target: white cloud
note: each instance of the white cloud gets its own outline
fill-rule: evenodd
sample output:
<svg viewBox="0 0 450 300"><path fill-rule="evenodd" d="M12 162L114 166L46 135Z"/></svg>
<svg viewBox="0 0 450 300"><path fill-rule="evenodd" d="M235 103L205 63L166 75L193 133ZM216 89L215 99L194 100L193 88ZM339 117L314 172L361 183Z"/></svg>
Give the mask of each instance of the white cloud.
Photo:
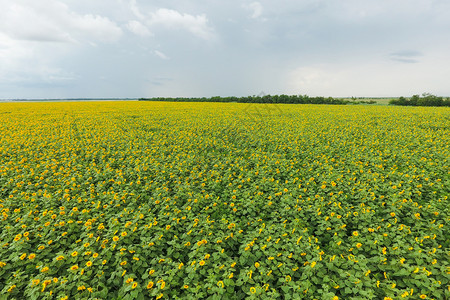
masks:
<svg viewBox="0 0 450 300"><path fill-rule="evenodd" d="M150 13L150 19L147 23L151 26L158 25L172 29L184 29L190 32L196 36L206 40L212 39L214 36L213 29L209 25L208 19L203 14L194 16L189 14L179 12L175 10L161 8L154 12Z"/></svg>
<svg viewBox="0 0 450 300"><path fill-rule="evenodd" d="M137 35L142 37L146 37L153 36L153 35L147 27L140 22L135 20L131 20L133 21L129 21L126 26L131 32Z"/></svg>
<svg viewBox="0 0 450 300"><path fill-rule="evenodd" d="M70 10L66 4L56 0L42 0L38 2L31 0L20 0L14 1L0 0L0 5L2 9L0 12L0 31L15 39L21 40L45 42L45 41L56 42L80 42L84 41L97 42L113 42L118 40L122 34L122 30L113 22L107 18L98 15L86 14L78 14Z"/></svg>
<svg viewBox="0 0 450 300"><path fill-rule="evenodd" d="M2 1L3 8L0 13L0 30L12 38L21 40L42 41L70 41L70 36L54 21L56 20L48 15L54 12L50 7L48 12L41 11L37 8L27 5L21 1L6 3L6 1ZM60 5L53 5L55 10L60 10Z"/></svg>
<svg viewBox="0 0 450 300"><path fill-rule="evenodd" d="M23 90L66 85L80 77L68 67L72 63L74 56L78 56L85 44L94 44L116 42L122 35L122 30L112 21L108 18L97 14L81 14L74 11L66 4L56 0L42 0L38 1L26 0L9 1L5 0L0 0L0 57L0 83L4 86L18 87L16 92L19 98Z"/></svg>
<svg viewBox="0 0 450 300"><path fill-rule="evenodd" d="M255 19L260 17L261 16L263 11L263 7L260 2L251 2L253 3L245 4L244 3L243 7L251 11L251 13L250 17Z"/></svg>
<svg viewBox="0 0 450 300"><path fill-rule="evenodd" d="M0 82L3 84L10 84L14 85L19 84L29 85L44 84L59 84L71 81L76 77L74 74L52 64L51 59L59 55L55 53L49 56L43 54L47 52L41 44L34 42L19 40L14 40L5 35L0 33L0 62Z"/></svg>
<svg viewBox="0 0 450 300"><path fill-rule="evenodd" d="M0 81L4 82L7 81L11 81L11 78L16 71L20 70L21 66L20 62L33 56L33 49L30 47L26 47L25 42L21 41L16 41L11 38L7 35L0 32L0 61L2 62L0 65Z"/></svg>
<svg viewBox="0 0 450 300"><path fill-rule="evenodd" d="M166 60L170 59L169 57L160 51L156 50L154 52L155 55L162 59Z"/></svg>
<svg viewBox="0 0 450 300"><path fill-rule="evenodd" d="M180 30L178 29L186 30L192 34L202 39L209 40L214 37L214 29L209 25L209 21L204 14L194 15L186 13L182 13L177 10L164 8L152 9L147 8L143 13L136 0L130 0L129 4L129 8L132 13L137 19L128 22L126 26L130 31L137 35L145 37L152 35L156 32L158 26L172 30Z"/></svg>
<svg viewBox="0 0 450 300"><path fill-rule="evenodd" d="M111 21L107 18L96 15L87 15L79 16L81 15L69 14L73 17L68 19L68 29L69 31L73 30L75 35L83 36L90 40L98 40L102 42L114 42L118 40L122 35L122 31L115 23Z"/></svg>
<svg viewBox="0 0 450 300"><path fill-rule="evenodd" d="M130 3L130 8L134 15L138 18L142 20L143 19L145 19L145 16L141 13L139 8L136 2L136 0L131 0Z"/></svg>

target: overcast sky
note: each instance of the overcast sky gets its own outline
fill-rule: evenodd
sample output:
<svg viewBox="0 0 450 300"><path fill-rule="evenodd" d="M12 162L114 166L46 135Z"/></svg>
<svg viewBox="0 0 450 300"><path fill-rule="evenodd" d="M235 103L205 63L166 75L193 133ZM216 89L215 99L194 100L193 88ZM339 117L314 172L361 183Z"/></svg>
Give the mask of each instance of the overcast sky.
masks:
<svg viewBox="0 0 450 300"><path fill-rule="evenodd" d="M0 0L0 98L154 97L163 96L244 96L261 94L302 94L339 97L356 96L409 96L426 92L450 97L450 0L291 0L268 1L204 0L167 0L155 1L131 0Z"/></svg>

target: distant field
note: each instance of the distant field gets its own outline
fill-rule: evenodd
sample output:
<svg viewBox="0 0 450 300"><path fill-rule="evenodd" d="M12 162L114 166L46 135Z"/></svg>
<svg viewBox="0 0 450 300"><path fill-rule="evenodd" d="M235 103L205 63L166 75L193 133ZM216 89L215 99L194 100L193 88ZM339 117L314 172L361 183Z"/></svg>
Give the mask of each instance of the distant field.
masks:
<svg viewBox="0 0 450 300"><path fill-rule="evenodd" d="M356 101L374 101L378 102L375 104L380 105L388 105L390 100L393 99L398 99L394 97L390 98L366 98L356 99ZM352 98L343 98L346 100L352 100Z"/></svg>
<svg viewBox="0 0 450 300"><path fill-rule="evenodd" d="M439 299L450 298L449 228L450 162L450 108L396 107L377 105L313 105L112 101L97 102L0 103L0 299L205 299Z"/></svg>
<svg viewBox="0 0 450 300"><path fill-rule="evenodd" d="M395 98L390 98L388 99L374 99L375 102L376 100L379 104L388 105L390 100Z"/></svg>

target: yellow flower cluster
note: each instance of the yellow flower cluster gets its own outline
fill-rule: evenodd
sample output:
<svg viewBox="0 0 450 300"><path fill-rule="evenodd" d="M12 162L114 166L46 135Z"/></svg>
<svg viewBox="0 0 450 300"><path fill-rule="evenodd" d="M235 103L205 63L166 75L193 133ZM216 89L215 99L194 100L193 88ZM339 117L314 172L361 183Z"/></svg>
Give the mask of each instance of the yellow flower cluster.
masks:
<svg viewBox="0 0 450 300"><path fill-rule="evenodd" d="M351 299L450 298L448 271L448 213L450 189L450 108L283 105L221 103L119 102L0 103L0 116L0 292L18 300L34 294L39 298L158 299L215 297L277 299L287 295L296 299Z"/></svg>

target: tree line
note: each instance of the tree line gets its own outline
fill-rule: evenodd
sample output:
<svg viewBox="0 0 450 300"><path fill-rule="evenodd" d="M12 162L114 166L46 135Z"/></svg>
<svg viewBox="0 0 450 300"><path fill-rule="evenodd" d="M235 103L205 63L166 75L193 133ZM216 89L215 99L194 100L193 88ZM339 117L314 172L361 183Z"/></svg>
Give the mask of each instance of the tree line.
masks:
<svg viewBox="0 0 450 300"><path fill-rule="evenodd" d="M176 97L172 98L168 97L139 98L139 101L161 101L184 102L227 102L250 103L274 103L297 104L325 104L336 105L359 104L373 104L377 102L373 100L368 101L352 99L351 100L328 97L311 97L307 95L269 95L257 96L235 97L236 96L224 97L219 96L211 97L192 98L180 97Z"/></svg>
<svg viewBox="0 0 450 300"><path fill-rule="evenodd" d="M401 97L397 99L393 99L389 101L390 106L391 105L410 106L445 106L450 107L450 98L445 98L437 96L427 93L423 93L422 96L418 95L414 95L410 98Z"/></svg>

